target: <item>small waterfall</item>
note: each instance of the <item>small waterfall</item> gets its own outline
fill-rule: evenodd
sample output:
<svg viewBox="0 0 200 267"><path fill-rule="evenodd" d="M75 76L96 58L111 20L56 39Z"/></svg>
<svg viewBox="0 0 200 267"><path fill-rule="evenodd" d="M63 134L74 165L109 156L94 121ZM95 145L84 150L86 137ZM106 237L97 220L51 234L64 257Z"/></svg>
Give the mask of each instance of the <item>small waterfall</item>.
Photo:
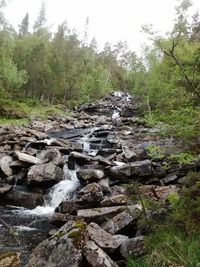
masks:
<svg viewBox="0 0 200 267"><path fill-rule="evenodd" d="M85 135L81 138L80 137L79 143L82 144L83 148L83 152L84 152L89 155L92 156L96 156L96 155L98 151L99 150L91 149L90 143L93 139L94 138L93 134L98 128L96 127L92 129L89 133Z"/></svg>
<svg viewBox="0 0 200 267"><path fill-rule="evenodd" d="M28 214L35 215L41 215L39 216L46 215L52 215L55 209L62 201L69 200L73 197L73 193L77 188L79 185L79 181L76 175L76 170L69 170L66 164L64 167L65 176L65 179L61 181L55 185L51 188L49 193L45 196L44 200L44 204L43 206L39 206L32 210L28 210L24 211Z"/></svg>

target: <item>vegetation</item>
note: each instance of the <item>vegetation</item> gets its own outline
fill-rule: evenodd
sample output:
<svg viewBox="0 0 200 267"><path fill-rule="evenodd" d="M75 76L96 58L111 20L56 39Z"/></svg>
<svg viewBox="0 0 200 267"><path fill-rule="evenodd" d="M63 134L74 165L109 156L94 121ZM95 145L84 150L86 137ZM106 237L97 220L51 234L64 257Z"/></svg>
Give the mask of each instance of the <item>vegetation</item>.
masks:
<svg viewBox="0 0 200 267"><path fill-rule="evenodd" d="M166 201L158 202L147 198L142 200L147 212L152 211L158 213L165 210L166 217L162 220L153 218L149 219L146 223L146 218L141 221L142 225L147 228L151 233L146 237L145 244L147 250L147 254L139 258L131 259L128 262L128 267L134 267L141 266L139 267L181 266L188 267L199 266L200 262L200 257L198 252L200 241L199 237L200 209L200 173L196 172L191 172L187 175L185 184L181 190L180 194L176 193L169 195ZM166 205L168 207L168 211L166 214Z"/></svg>

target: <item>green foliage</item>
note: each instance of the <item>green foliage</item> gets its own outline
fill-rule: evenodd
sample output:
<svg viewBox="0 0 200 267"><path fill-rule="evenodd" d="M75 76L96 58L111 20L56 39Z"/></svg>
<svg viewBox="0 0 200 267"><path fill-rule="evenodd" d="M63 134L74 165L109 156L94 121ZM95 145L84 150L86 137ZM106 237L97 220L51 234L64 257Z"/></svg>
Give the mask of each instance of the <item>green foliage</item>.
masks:
<svg viewBox="0 0 200 267"><path fill-rule="evenodd" d="M157 145L151 144L153 145L149 145L147 148L147 151L148 155L152 160L157 159L163 159L165 155L164 153L164 149L161 147Z"/></svg>
<svg viewBox="0 0 200 267"><path fill-rule="evenodd" d="M174 220L178 222L185 229L189 236L195 235L200 233L199 227L200 219L200 173L194 172L192 172L187 175L186 180L186 184L182 190L182 192L181 196L179 200L174 207L173 216Z"/></svg>
<svg viewBox="0 0 200 267"><path fill-rule="evenodd" d="M189 164L194 163L197 159L197 157L192 155L191 153L187 152L181 152L183 153L176 154L172 154L170 157L170 159L174 160L180 164L181 165Z"/></svg>
<svg viewBox="0 0 200 267"><path fill-rule="evenodd" d="M199 266L200 262L199 246L200 244L199 236L194 237L188 240L188 237L182 230L174 225L163 225L161 226L157 226L157 230L146 238L146 246L148 250L148 254L141 258L137 259L130 259L128 262L127 267L160 267L181 266L190 267Z"/></svg>

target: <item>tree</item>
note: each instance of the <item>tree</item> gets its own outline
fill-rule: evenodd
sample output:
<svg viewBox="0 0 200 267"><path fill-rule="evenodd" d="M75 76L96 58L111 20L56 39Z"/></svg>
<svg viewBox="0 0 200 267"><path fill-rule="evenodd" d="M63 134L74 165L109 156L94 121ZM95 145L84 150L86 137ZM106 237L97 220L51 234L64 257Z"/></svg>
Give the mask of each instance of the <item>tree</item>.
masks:
<svg viewBox="0 0 200 267"><path fill-rule="evenodd" d="M33 27L34 31L36 32L40 29L44 27L47 20L46 19L46 7L44 2L43 1L41 8L39 12L39 14L36 21L35 22L34 26Z"/></svg>
<svg viewBox="0 0 200 267"><path fill-rule="evenodd" d="M21 23L19 26L19 35L20 37L24 37L29 35L29 15L27 12Z"/></svg>

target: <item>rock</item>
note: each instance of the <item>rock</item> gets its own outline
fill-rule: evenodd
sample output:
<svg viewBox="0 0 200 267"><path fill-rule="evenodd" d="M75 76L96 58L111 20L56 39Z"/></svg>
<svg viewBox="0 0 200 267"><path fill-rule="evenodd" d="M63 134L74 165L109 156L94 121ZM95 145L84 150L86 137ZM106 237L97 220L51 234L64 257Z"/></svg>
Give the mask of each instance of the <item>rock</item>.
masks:
<svg viewBox="0 0 200 267"><path fill-rule="evenodd" d="M62 213L74 214L76 210L76 206L74 202L70 201L64 201L62 202L61 202L57 208L56 207L55 212Z"/></svg>
<svg viewBox="0 0 200 267"><path fill-rule="evenodd" d="M121 230L135 220L138 219L141 213L140 208L141 210L141 207L137 205L130 205L132 206L127 206L126 210L116 215L116 216L109 220L103 223L101 226L104 230L112 234L114 234Z"/></svg>
<svg viewBox="0 0 200 267"><path fill-rule="evenodd" d="M18 190L19 186L18 186L8 191L2 196L1 201L2 202L8 205L22 206L23 207L30 208L34 208L39 205L42 205L43 201L43 197L42 194L33 192L23 191Z"/></svg>
<svg viewBox="0 0 200 267"><path fill-rule="evenodd" d="M5 156L1 158L0 161L0 166L1 170L5 173L3 174L6 174L6 176L11 176L13 173L12 169L10 168L11 162L12 164L13 158L10 156Z"/></svg>
<svg viewBox="0 0 200 267"><path fill-rule="evenodd" d="M24 162L26 162L32 164L41 164L44 162L40 159L35 157L19 151L15 151L14 154L18 159Z"/></svg>
<svg viewBox="0 0 200 267"><path fill-rule="evenodd" d="M120 195L116 195L109 197L105 197L100 203L100 205L101 207L106 206L112 206L123 205L128 203L128 199L125 195L119 194Z"/></svg>
<svg viewBox="0 0 200 267"><path fill-rule="evenodd" d="M161 180L160 180L162 185L163 183L164 185L167 184L165 185L169 184L177 182L175 181L178 180L178 176L175 174L170 174L166 176L166 177Z"/></svg>
<svg viewBox="0 0 200 267"><path fill-rule="evenodd" d="M83 165L92 161L92 158L91 157L86 155L87 154L76 152L77 151L73 151L73 153L72 151L69 157L68 164L70 169L74 169L74 164L77 163L80 165Z"/></svg>
<svg viewBox="0 0 200 267"><path fill-rule="evenodd" d="M173 185L165 186L159 186L143 185L144 186L140 186L139 189L140 194L144 196L148 196L156 200L162 199L163 200L167 199L168 195L172 193L178 193L179 190L177 186Z"/></svg>
<svg viewBox="0 0 200 267"><path fill-rule="evenodd" d="M130 258L131 257L136 257L140 256L145 253L144 236L137 236L139 237L132 238L127 240L121 245L120 250L121 255L126 259Z"/></svg>
<svg viewBox="0 0 200 267"><path fill-rule="evenodd" d="M77 197L76 203L77 203L84 206L88 204L89 204L90 207L95 206L103 199L103 195L102 190L100 185L96 183L91 183L89 184L83 188L78 192Z"/></svg>
<svg viewBox="0 0 200 267"><path fill-rule="evenodd" d="M19 267L21 266L20 261L20 253L16 252L3 252L5 253L0 253L0 266L3 267Z"/></svg>
<svg viewBox="0 0 200 267"><path fill-rule="evenodd" d="M51 186L56 183L63 179L64 175L64 173L62 169L54 164L55 163L50 162L50 163L43 164L32 166L28 172L27 176L27 180L29 184L36 185L42 185Z"/></svg>
<svg viewBox="0 0 200 267"><path fill-rule="evenodd" d="M102 229L101 227L94 223L90 223L87 227L85 233L85 234L89 240L91 240L95 242L99 247L106 251L111 252L118 248L126 239L128 239L129 238L123 236L123 238L119 236L113 236Z"/></svg>
<svg viewBox="0 0 200 267"><path fill-rule="evenodd" d="M83 249L83 254L87 260L91 267L118 267L118 266L109 256L92 241L87 241L86 244Z"/></svg>
<svg viewBox="0 0 200 267"><path fill-rule="evenodd" d="M12 189L12 186L8 185L2 185L4 186L0 187L0 195L2 195L8 192Z"/></svg>
<svg viewBox="0 0 200 267"><path fill-rule="evenodd" d="M103 194L110 196L111 194L111 188L109 186L109 179L108 178L104 178L100 180L99 179L98 183L101 187Z"/></svg>
<svg viewBox="0 0 200 267"><path fill-rule="evenodd" d="M50 219L50 223L55 226L57 227L61 227L62 226L66 223L68 218L67 219L67 215L59 212L55 212L51 217Z"/></svg>
<svg viewBox="0 0 200 267"><path fill-rule="evenodd" d="M139 177L147 177L151 175L152 175L151 161L149 160L145 160L143 161L139 161L133 162L130 164L131 170L131 176L136 177L134 176Z"/></svg>
<svg viewBox="0 0 200 267"><path fill-rule="evenodd" d="M117 214L127 209L129 206L117 206L113 207L105 207L89 209L85 209L79 210L77 211L77 215L82 218L87 222L92 222L90 221L97 222L102 222L110 218L111 218Z"/></svg>
<svg viewBox="0 0 200 267"><path fill-rule="evenodd" d="M99 180L103 178L104 176L104 172L102 170L96 169L79 169L81 170L77 171L77 175L78 179L82 180L83 181L87 182L90 181L88 182Z"/></svg>
<svg viewBox="0 0 200 267"><path fill-rule="evenodd" d="M59 151L60 150L53 148L55 149L49 149L45 151L43 151L38 155L38 159L39 158L44 161L45 160L47 162L51 162L58 166L62 166L64 165L64 161Z"/></svg>
<svg viewBox="0 0 200 267"><path fill-rule="evenodd" d="M26 267L38 266L36 267L45 267L49 266L54 267L62 267L66 266L73 267L80 267L82 259L82 257L81 250L79 249L74 245L73 238L69 238L67 233L70 229L70 226L66 226L69 228L67 229L63 225L63 230L58 232L58 234L56 234L48 239L45 240L38 245L33 251L31 255L28 263Z"/></svg>
<svg viewBox="0 0 200 267"><path fill-rule="evenodd" d="M137 157L135 152L131 150L126 146L122 146L122 150L124 155L124 157L130 161L136 159L136 157Z"/></svg>
<svg viewBox="0 0 200 267"><path fill-rule="evenodd" d="M124 164L120 166L114 166L110 168L109 168L108 172L109 170L109 175L114 179L121 179L121 180L123 179L131 176L131 169L129 164Z"/></svg>

